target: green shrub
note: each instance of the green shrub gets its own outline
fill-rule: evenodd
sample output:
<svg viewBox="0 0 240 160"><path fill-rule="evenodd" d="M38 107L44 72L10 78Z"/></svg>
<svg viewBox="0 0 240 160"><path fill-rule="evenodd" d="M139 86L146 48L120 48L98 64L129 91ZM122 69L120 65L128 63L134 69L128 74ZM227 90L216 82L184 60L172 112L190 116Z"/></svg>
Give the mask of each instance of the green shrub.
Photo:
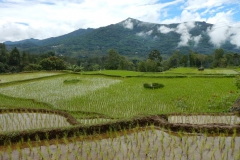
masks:
<svg viewBox="0 0 240 160"><path fill-rule="evenodd" d="M74 84L80 82L80 80L78 79L72 79L68 80L64 80L63 83L66 84Z"/></svg>
<svg viewBox="0 0 240 160"><path fill-rule="evenodd" d="M236 84L237 89L240 89L240 77L238 76L237 75L235 82L235 86Z"/></svg>
<svg viewBox="0 0 240 160"><path fill-rule="evenodd" d="M165 86L163 84L157 83L148 84L150 83L145 83L143 84L144 88L155 89L162 88Z"/></svg>

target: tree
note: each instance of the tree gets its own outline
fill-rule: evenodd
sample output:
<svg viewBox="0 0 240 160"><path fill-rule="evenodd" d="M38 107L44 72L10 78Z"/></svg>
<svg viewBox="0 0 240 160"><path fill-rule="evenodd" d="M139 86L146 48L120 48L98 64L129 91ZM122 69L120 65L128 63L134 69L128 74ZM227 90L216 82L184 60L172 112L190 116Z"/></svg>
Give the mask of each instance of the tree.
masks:
<svg viewBox="0 0 240 160"><path fill-rule="evenodd" d="M186 54L182 56L180 62L181 65L183 65L183 67L187 67L188 63L188 54L187 56Z"/></svg>
<svg viewBox="0 0 240 160"><path fill-rule="evenodd" d="M0 73L5 73L9 71L9 66L7 64L0 62Z"/></svg>
<svg viewBox="0 0 240 160"><path fill-rule="evenodd" d="M5 65L7 63L8 55L5 44L4 43L0 43L0 62L4 63Z"/></svg>
<svg viewBox="0 0 240 160"><path fill-rule="evenodd" d="M22 69L25 71L37 71L42 69L42 66L38 64L29 64Z"/></svg>
<svg viewBox="0 0 240 160"><path fill-rule="evenodd" d="M220 61L221 57L222 59L225 51L221 48L217 49L214 51L214 60L218 61L219 59Z"/></svg>
<svg viewBox="0 0 240 160"><path fill-rule="evenodd" d="M116 50L112 49L110 49L108 53L107 59L105 63L105 68L111 70L117 70L119 66L120 59L120 55L119 54Z"/></svg>
<svg viewBox="0 0 240 160"><path fill-rule="evenodd" d="M169 59L169 67L172 68L174 67L175 68L180 66L181 55L180 51L175 51Z"/></svg>
<svg viewBox="0 0 240 160"><path fill-rule="evenodd" d="M238 53L234 53L233 56L234 65L237 66L239 65L240 59L240 55Z"/></svg>
<svg viewBox="0 0 240 160"><path fill-rule="evenodd" d="M156 72L157 70L157 64L154 60L148 59L147 60L145 64L146 66L146 71L149 72Z"/></svg>
<svg viewBox="0 0 240 160"><path fill-rule="evenodd" d="M55 56L50 56L52 57L45 58L42 60L41 60L39 64L41 65L44 70L61 70L66 69L66 65L64 61L61 59Z"/></svg>
<svg viewBox="0 0 240 160"><path fill-rule="evenodd" d="M162 60L162 58L159 51L155 49L156 50L154 50L149 53L148 59L155 61L157 63L157 67L158 65L159 67Z"/></svg>
<svg viewBox="0 0 240 160"><path fill-rule="evenodd" d="M146 68L146 63L144 61L140 61L138 64L138 71L142 72L146 72L147 71Z"/></svg>
<svg viewBox="0 0 240 160"><path fill-rule="evenodd" d="M133 63L128 60L125 56L120 56L119 64L118 69L121 70L132 70L133 66Z"/></svg>
<svg viewBox="0 0 240 160"><path fill-rule="evenodd" d="M197 57L201 64L201 67L204 65L207 57L205 54L198 54L198 57ZM198 67L200 67L199 64Z"/></svg>
<svg viewBox="0 0 240 160"><path fill-rule="evenodd" d="M84 67L80 65L81 66L75 65L71 65L70 63L67 67L67 69L72 71L75 72L82 72L84 68Z"/></svg>
<svg viewBox="0 0 240 160"><path fill-rule="evenodd" d="M16 47L10 52L9 59L9 63L8 61L9 65L16 66L20 66L20 53Z"/></svg>
<svg viewBox="0 0 240 160"><path fill-rule="evenodd" d="M214 51L214 57L212 65L214 67L222 67L226 66L227 61L224 57L224 55L225 51L221 48L217 49Z"/></svg>

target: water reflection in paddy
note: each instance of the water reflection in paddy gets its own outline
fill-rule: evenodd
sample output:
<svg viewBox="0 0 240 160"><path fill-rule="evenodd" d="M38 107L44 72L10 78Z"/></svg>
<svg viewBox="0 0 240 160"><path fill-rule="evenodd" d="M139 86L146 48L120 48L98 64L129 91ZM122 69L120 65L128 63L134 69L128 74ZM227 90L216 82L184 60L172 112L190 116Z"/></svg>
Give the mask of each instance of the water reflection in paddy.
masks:
<svg viewBox="0 0 240 160"><path fill-rule="evenodd" d="M235 115L173 115L168 117L168 122L173 123L181 123L198 124L210 124L215 123L228 124L232 125L236 124L240 124L240 117L239 117Z"/></svg>
<svg viewBox="0 0 240 160"><path fill-rule="evenodd" d="M57 114L36 113L2 113L4 114L0 114L0 132L6 132L19 131L33 129L45 128L62 127L66 127L72 125L68 122L67 122L66 118Z"/></svg>
<svg viewBox="0 0 240 160"><path fill-rule="evenodd" d="M64 139L61 143L59 140L49 141L45 141L29 148L13 149L10 153L9 151L3 152L0 158L5 159L13 158L11 159L57 159L62 160L69 159L73 160L84 159L122 159L126 160L143 159L167 159L165 160L180 159L184 160L191 159L221 159L225 160L229 159L234 160L240 159L240 137L235 136L231 137L225 136L210 137L204 134L202 135L182 135L180 132L176 134L169 134L163 130L154 128L150 129L149 128L144 130L137 130L127 133L125 132L121 134L117 132L112 132L108 138L98 138L91 140L81 140L77 137L72 139ZM104 135L99 135L100 137Z"/></svg>

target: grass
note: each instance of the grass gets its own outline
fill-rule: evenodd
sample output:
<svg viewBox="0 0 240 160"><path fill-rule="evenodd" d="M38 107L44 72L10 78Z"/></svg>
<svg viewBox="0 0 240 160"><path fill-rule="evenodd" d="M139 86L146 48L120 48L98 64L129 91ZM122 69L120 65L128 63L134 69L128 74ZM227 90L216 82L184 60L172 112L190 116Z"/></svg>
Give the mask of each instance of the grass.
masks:
<svg viewBox="0 0 240 160"><path fill-rule="evenodd" d="M203 71L198 71L198 68L190 68L184 67L181 67L177 68L173 68L167 71L163 72L140 72L121 70L110 70L92 71L84 72L81 74L92 75L96 75L94 74L103 75L113 76L126 77L171 77L182 76L201 75L226 75L224 76L231 75L235 75L239 74L238 69L230 69L222 68L224 69L219 68L215 69L206 69Z"/></svg>
<svg viewBox="0 0 240 160"><path fill-rule="evenodd" d="M4 83L9 82L18 81L31 79L50 76L61 74L63 73L59 72L34 72L32 73L25 73L9 74L0 74L0 83Z"/></svg>
<svg viewBox="0 0 240 160"><path fill-rule="evenodd" d="M221 78L213 77L206 78L202 77L193 77L189 75L200 75L204 72L199 72L192 68L179 68L163 73L146 73L126 71L101 71L103 75L89 75L99 73L95 72L85 72L82 74L67 74L56 76L50 74L34 73L27 73L15 75L0 75L0 79L5 77L5 82L2 81L0 87L0 108L42 108L54 110L58 109L66 111L74 117L86 128L91 130L91 125L116 122L116 120L120 120L142 115L151 115L173 113L207 113L226 112L232 105L235 100L239 97L239 93L234 83L236 78L230 77L226 78L225 75L230 74L236 74L230 70L206 70L210 75L219 74ZM108 132L104 134L99 134L89 135L83 130L78 130L68 139L68 129L59 140L56 129L52 134L53 129L46 133L47 138L49 134L56 135L56 139L51 139L42 140L36 134L12 143L7 140L16 134L24 135L24 133L34 131L28 130L17 133L9 133L8 138L4 138L4 145L0 147L0 159L240 159L240 154L239 145L240 139L236 132L229 137L227 129L225 134L211 133L215 136L209 136L207 130L202 133L196 133L186 134L181 131L175 132L159 126L151 126L150 123L143 127L134 127L130 130L120 127L121 131L115 131L115 128L110 127ZM149 90L143 87L143 83L159 83L165 86L162 88ZM24 122L24 116L23 119L18 118L17 121L7 120L9 122L14 122L13 126L19 124L23 127L29 123L34 124L30 119L25 123L18 123L18 121ZM34 120L41 122L45 124L49 122L35 117ZM184 78L174 78L178 75L188 75ZM56 124L61 124L60 120L56 119ZM0 128L8 127L1 123ZM129 123L129 128L134 124ZM169 78L163 78L166 74ZM105 75L111 75L114 77L104 76ZM130 78L125 78L128 76L134 76ZM1 122L5 121L2 117ZM47 78L38 78L47 76ZM57 128L60 130L65 128ZM1 133L0 140L2 140ZM180 119L185 122L186 120Z"/></svg>
<svg viewBox="0 0 240 160"><path fill-rule="evenodd" d="M70 100L75 97L79 97L92 92L92 91L107 87L110 85L122 81L120 80L112 79L100 77L97 77L93 78L88 76L74 75L63 75L65 76L51 78L49 79L44 79L36 81L26 82L17 85L13 85L2 87L0 88L0 92L3 94L10 96L28 99L34 99L37 101L49 103L57 109L73 110L72 109L73 106L66 105L66 102ZM70 79L75 79L75 80L79 79L80 82L79 82L74 85L69 85L64 83L65 81Z"/></svg>
<svg viewBox="0 0 240 160"><path fill-rule="evenodd" d="M100 70L102 71L97 71L83 72L83 74L100 74L104 75L119 76L123 77L130 76L139 76L143 75L143 72L128 71L124 70Z"/></svg>
<svg viewBox="0 0 240 160"><path fill-rule="evenodd" d="M192 68L181 67L177 68L171 69L165 72L165 73L184 74L223 74L227 75L231 74L235 75L236 74L240 74L236 71L234 70L236 69L223 69L219 68L213 69L204 69L204 71L198 71L198 69L196 68Z"/></svg>
<svg viewBox="0 0 240 160"><path fill-rule="evenodd" d="M37 102L36 100L32 100L21 98L17 98L0 94L0 108L38 108L53 109L51 105L45 103Z"/></svg>
<svg viewBox="0 0 240 160"><path fill-rule="evenodd" d="M234 78L173 78L169 79L147 78L142 77L136 78L133 77L125 79L119 78L108 78L100 76L80 75L72 74L74 75L67 75L34 81L26 82L16 85L4 86L0 87L0 92L8 96L24 98L25 99L34 99L37 101L44 102L56 109L60 109L70 111L94 112L117 118L129 118L141 114L141 115L158 114L177 112L220 112L227 111L231 106L237 97L238 95L234 82ZM143 83L161 83L166 87L156 90L148 90L143 87ZM64 84L64 81L70 79L79 79L79 82L71 85ZM19 104L12 103L15 106Z"/></svg>

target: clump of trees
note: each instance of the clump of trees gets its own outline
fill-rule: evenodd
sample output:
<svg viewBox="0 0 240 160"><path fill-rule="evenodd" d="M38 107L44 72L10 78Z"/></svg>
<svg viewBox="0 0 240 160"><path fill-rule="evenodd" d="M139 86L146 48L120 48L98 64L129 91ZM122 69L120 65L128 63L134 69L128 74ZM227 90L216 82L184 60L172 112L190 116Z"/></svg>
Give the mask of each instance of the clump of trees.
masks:
<svg viewBox="0 0 240 160"><path fill-rule="evenodd" d="M49 52L41 54L32 54L25 52L20 52L16 47L10 51L7 50L5 44L0 43L0 73L15 72L27 71L40 70L62 70L66 69L71 70L74 72L80 72L84 70L89 71L95 71L104 69L109 70L129 70L145 72L159 72L167 70L171 68L183 67L210 68L221 68L239 66L240 64L240 56L238 53L228 52L227 53L221 48L217 49L211 54L202 54L191 50L187 53L182 53L177 50L173 52L171 56L165 57L163 58L160 52L155 49L148 53L147 59L143 60L139 60L135 59L131 60L124 56L118 53L118 51L114 49L109 50L106 56L85 57L73 58L61 56L57 56L54 52Z"/></svg>
<svg viewBox="0 0 240 160"><path fill-rule="evenodd" d="M5 44L1 43L0 44L0 73L19 72L24 71L43 70L62 70L66 69L66 62L59 57L56 56L54 52L50 52L43 54L36 55L24 52L24 51L20 53L20 52L16 47L12 50L9 52L6 48Z"/></svg>
<svg viewBox="0 0 240 160"><path fill-rule="evenodd" d="M154 50L149 53L148 58L146 61L140 61L138 64L138 71L145 72L159 72L163 71L163 68L161 64L162 60L162 58L159 51L158 50Z"/></svg>

